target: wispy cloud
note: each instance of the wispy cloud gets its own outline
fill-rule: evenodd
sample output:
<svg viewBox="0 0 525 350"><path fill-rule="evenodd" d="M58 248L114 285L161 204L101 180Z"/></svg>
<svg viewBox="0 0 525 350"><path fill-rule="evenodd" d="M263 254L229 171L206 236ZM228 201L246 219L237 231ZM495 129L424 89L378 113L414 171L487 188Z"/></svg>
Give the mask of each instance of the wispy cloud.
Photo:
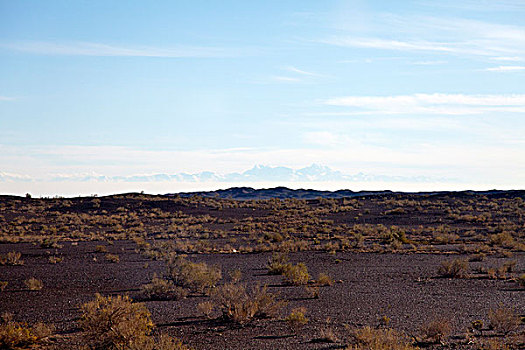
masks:
<svg viewBox="0 0 525 350"><path fill-rule="evenodd" d="M294 66L286 66L281 69L286 71L286 75L282 75L272 76L271 80L279 82L283 82L292 83L312 81L316 77L322 77L323 75L316 73L300 69Z"/></svg>
<svg viewBox="0 0 525 350"><path fill-rule="evenodd" d="M90 56L127 57L153 57L176 58L203 57L229 57L241 55L241 50L237 49L214 47L185 46L167 47L135 46L125 46L91 42L56 42L34 41L7 43L0 44L0 48L26 53L44 55Z"/></svg>
<svg viewBox="0 0 525 350"><path fill-rule="evenodd" d="M271 79L275 81L282 82L300 82L301 80L301 79L297 77L281 76L272 76Z"/></svg>
<svg viewBox="0 0 525 350"><path fill-rule="evenodd" d="M12 101L16 99L13 97L4 96L0 96L0 101Z"/></svg>
<svg viewBox="0 0 525 350"><path fill-rule="evenodd" d="M435 8L435 7L456 9L480 12L507 11L525 11L525 3L521 0L500 0L496 1L490 0L464 0L460 1L452 0L443 0L441 1L419 1L420 4Z"/></svg>
<svg viewBox="0 0 525 350"><path fill-rule="evenodd" d="M478 114L489 112L504 112L525 113L525 94L497 95L477 95L455 94L446 94L437 93L433 94L420 94L388 96L351 96L332 98L321 102L326 105L355 108L367 111L373 111L384 114L432 114L455 115Z"/></svg>
<svg viewBox="0 0 525 350"><path fill-rule="evenodd" d="M514 72L525 71L525 66L500 66L496 67L487 68L486 71L503 72Z"/></svg>
<svg viewBox="0 0 525 350"><path fill-rule="evenodd" d="M303 70L297 68L293 66L289 66L284 69L288 70L290 72L295 73L300 75L311 76L321 76L323 75L319 74Z"/></svg>
<svg viewBox="0 0 525 350"><path fill-rule="evenodd" d="M412 63L415 65L427 66L436 65L440 65L445 64L448 62L446 61L434 60L430 60L428 61L417 61Z"/></svg>
<svg viewBox="0 0 525 350"><path fill-rule="evenodd" d="M493 57L489 58L492 60L499 61L505 61L516 62L523 61L524 59L524 58L516 56L510 57L500 56L502 57Z"/></svg>
<svg viewBox="0 0 525 350"><path fill-rule="evenodd" d="M367 30L339 28L337 35L327 36L317 42L343 47L420 52L461 55L503 57L516 57L523 56L525 52L525 26L506 25L460 18L440 18L424 16L401 16L390 14L383 14L377 18Z"/></svg>

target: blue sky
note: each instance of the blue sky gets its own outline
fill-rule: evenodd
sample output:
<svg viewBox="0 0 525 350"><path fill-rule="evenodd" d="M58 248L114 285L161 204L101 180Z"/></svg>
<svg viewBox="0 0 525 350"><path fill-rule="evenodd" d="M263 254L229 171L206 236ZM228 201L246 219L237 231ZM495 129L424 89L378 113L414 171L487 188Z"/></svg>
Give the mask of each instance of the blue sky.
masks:
<svg viewBox="0 0 525 350"><path fill-rule="evenodd" d="M121 176L211 172L222 174L245 171L257 164L298 169L316 163L347 174L359 173L405 177L407 188L412 190L477 188L525 188L525 3L521 1L260 1L0 1L0 176L0 193L62 193L64 185L57 177L69 182L72 193L97 192L101 182L77 181L81 175ZM182 184L167 183L152 190L175 192ZM98 192L120 191L123 187L113 181ZM374 184L333 184L332 186L361 189ZM146 184L131 184L125 190L148 188ZM383 188L402 189L398 184L383 183ZM420 176L429 180L412 184L411 179Z"/></svg>

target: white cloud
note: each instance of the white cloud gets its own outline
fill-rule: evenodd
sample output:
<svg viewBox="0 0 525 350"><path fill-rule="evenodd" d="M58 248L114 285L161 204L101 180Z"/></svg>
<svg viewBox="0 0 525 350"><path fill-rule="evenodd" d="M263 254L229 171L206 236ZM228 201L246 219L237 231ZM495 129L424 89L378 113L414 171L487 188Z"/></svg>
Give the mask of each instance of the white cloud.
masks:
<svg viewBox="0 0 525 350"><path fill-rule="evenodd" d="M500 66L496 67L487 68L486 71L503 72L514 72L525 71L525 66Z"/></svg>
<svg viewBox="0 0 525 350"><path fill-rule="evenodd" d="M334 147L335 146L341 146L349 143L349 140L347 136L327 131L314 131L310 132L303 133L303 138L306 143L311 144L317 145Z"/></svg>
<svg viewBox="0 0 525 350"><path fill-rule="evenodd" d="M448 61L443 61L432 60L428 61L417 61L412 63L415 65L421 65L425 66L432 65L440 65L448 63L446 62Z"/></svg>
<svg viewBox="0 0 525 350"><path fill-rule="evenodd" d="M491 57L491 60L500 61L506 61L515 62L521 61L525 60L521 57L513 56L515 57L508 57L503 56L499 57Z"/></svg>
<svg viewBox="0 0 525 350"><path fill-rule="evenodd" d="M6 96L0 96L0 101L11 101L15 100L15 98Z"/></svg>
<svg viewBox="0 0 525 350"><path fill-rule="evenodd" d="M280 76L274 76L270 78L275 81L286 82L300 82L301 80L301 79L296 77Z"/></svg>
<svg viewBox="0 0 525 350"><path fill-rule="evenodd" d="M23 42L0 44L1 48L34 54L51 55L86 56L111 56L134 57L153 57L176 58L201 57L228 57L240 55L240 50L213 47L183 46L171 47L127 46L112 45L108 44L91 42L55 42L30 41Z"/></svg>
<svg viewBox="0 0 525 350"><path fill-rule="evenodd" d="M342 47L377 49L400 51L425 52L443 54L451 54L465 56L519 57L525 55L525 27L521 26L506 25L460 18L440 18L424 16L401 16L390 14L383 14L375 17L367 29L341 26L338 30L338 34L317 41L319 42Z"/></svg>
<svg viewBox="0 0 525 350"><path fill-rule="evenodd" d="M296 73L300 75L313 76L321 76L321 75L316 73L310 72L303 70L297 68L293 66L289 66L285 69L291 72Z"/></svg>
<svg viewBox="0 0 525 350"><path fill-rule="evenodd" d="M487 56L502 53L513 52L512 48L499 47L488 45L483 45L471 42L448 42L421 40L400 40L386 39L374 37L335 36L327 39L321 40L321 42L337 46L347 47L366 48L387 50L410 51L419 51L436 52L446 54L461 54L481 56Z"/></svg>
<svg viewBox="0 0 525 350"><path fill-rule="evenodd" d="M455 115L480 114L490 112L500 112L525 113L525 94L497 95L476 95L454 94L444 94L437 93L433 94L420 94L388 96L351 96L332 98L321 102L326 105L356 108L366 111L373 111L384 114L432 114Z"/></svg>

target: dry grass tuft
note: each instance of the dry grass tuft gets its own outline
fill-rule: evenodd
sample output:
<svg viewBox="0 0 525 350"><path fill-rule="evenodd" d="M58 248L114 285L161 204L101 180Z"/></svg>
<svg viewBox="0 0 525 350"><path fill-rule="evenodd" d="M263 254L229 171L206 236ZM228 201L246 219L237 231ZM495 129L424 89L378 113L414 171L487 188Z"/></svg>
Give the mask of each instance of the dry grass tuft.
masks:
<svg viewBox="0 0 525 350"><path fill-rule="evenodd" d="M182 287L176 286L172 282L154 275L151 282L147 284L141 286L141 293L140 291L141 298L148 300L179 300L187 297L188 291Z"/></svg>
<svg viewBox="0 0 525 350"><path fill-rule="evenodd" d="M177 256L170 259L167 263L169 276L176 285L190 289L196 292L203 293L207 292L211 288L215 286L222 277L222 274L220 268L216 266L209 266L205 263L196 263L188 261L185 258Z"/></svg>
<svg viewBox="0 0 525 350"><path fill-rule="evenodd" d="M128 296L106 297L97 294L94 300L84 304L81 308L82 314L80 322L80 326L83 330L85 339L90 347L94 349L129 349L145 343L154 326L150 313L144 305L140 303L133 303Z"/></svg>
<svg viewBox="0 0 525 350"><path fill-rule="evenodd" d="M19 252L11 251L13 252L8 252L6 255L0 254L0 265L12 265L10 266L22 265L25 263L24 262L21 258L22 254Z"/></svg>
<svg viewBox="0 0 525 350"><path fill-rule="evenodd" d="M302 307L297 307L299 308L294 308L286 318L285 320L293 327L301 326L307 324L309 320L306 316L306 308Z"/></svg>
<svg viewBox="0 0 525 350"><path fill-rule="evenodd" d="M426 323L420 328L420 332L423 339L436 343L440 343L446 337L450 334L451 330L451 322L444 318L437 318Z"/></svg>
<svg viewBox="0 0 525 350"><path fill-rule="evenodd" d="M377 329L368 326L355 330L353 335L355 339L356 343L347 347L346 350L417 350L418 348L413 346L404 335L399 333L392 329Z"/></svg>
<svg viewBox="0 0 525 350"><path fill-rule="evenodd" d="M24 283L29 290L34 291L41 290L43 287L43 282L33 277L30 278L24 281Z"/></svg>
<svg viewBox="0 0 525 350"><path fill-rule="evenodd" d="M488 315L489 323L489 328L494 330L499 333L505 334L506 335L511 332L516 330L520 326L521 320L519 316L515 310L510 308L500 307L499 308L490 310Z"/></svg>
<svg viewBox="0 0 525 350"><path fill-rule="evenodd" d="M288 265L283 274L283 282L287 284L294 285L304 285L308 283L310 277L308 271L307 266L303 263L299 263L295 265Z"/></svg>
<svg viewBox="0 0 525 350"><path fill-rule="evenodd" d="M468 273L469 265L467 260L461 259L455 259L451 260L442 261L438 269L438 275L442 277L449 278L464 278L468 277Z"/></svg>
<svg viewBox="0 0 525 350"><path fill-rule="evenodd" d="M244 284L227 283L214 289L211 294L213 306L219 309L222 313L222 317L226 320L238 323L246 323L255 318L271 318L276 316L284 306L285 302L277 299L277 295L268 292L267 287L255 286L252 290L248 290Z"/></svg>

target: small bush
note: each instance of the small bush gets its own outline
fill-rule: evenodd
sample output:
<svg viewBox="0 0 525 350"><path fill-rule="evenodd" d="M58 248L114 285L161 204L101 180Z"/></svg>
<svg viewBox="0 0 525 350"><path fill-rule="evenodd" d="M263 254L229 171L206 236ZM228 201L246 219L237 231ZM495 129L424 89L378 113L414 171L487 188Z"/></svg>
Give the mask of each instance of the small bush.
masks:
<svg viewBox="0 0 525 350"><path fill-rule="evenodd" d="M518 279L518 284L519 282L520 286L525 287L525 274L521 274Z"/></svg>
<svg viewBox="0 0 525 350"><path fill-rule="evenodd" d="M287 254L286 253L282 253L274 252L272 255L271 259L268 260L268 273L274 275L282 275L291 264L287 262L289 259Z"/></svg>
<svg viewBox="0 0 525 350"><path fill-rule="evenodd" d="M320 295L320 289L319 285L310 286L306 285L305 284L304 288L309 297L313 299L319 299Z"/></svg>
<svg viewBox="0 0 525 350"><path fill-rule="evenodd" d="M136 350L188 350L192 349L185 345L178 339L162 333L152 347L146 346L141 348Z"/></svg>
<svg viewBox="0 0 525 350"><path fill-rule="evenodd" d="M6 320L5 322L0 324L0 349L21 349L30 347L35 344L36 344L49 337L54 331L54 327L42 323L38 323L31 327L24 323L14 322L11 320Z"/></svg>
<svg viewBox="0 0 525 350"><path fill-rule="evenodd" d="M431 321L425 324L420 328L420 332L423 338L423 339L431 341L435 343L441 342L443 338L449 335L451 330L451 325L449 321L443 318L439 318Z"/></svg>
<svg viewBox="0 0 525 350"><path fill-rule="evenodd" d="M197 305L197 310L206 317L209 318L210 318L213 311L214 306L212 302L210 301L204 301L206 302L202 302Z"/></svg>
<svg viewBox="0 0 525 350"><path fill-rule="evenodd" d="M494 330L499 333L507 334L515 330L520 326L521 320L519 316L514 309L507 308L503 307L498 307L500 308L490 310L488 315L489 323L489 328Z"/></svg>
<svg viewBox="0 0 525 350"><path fill-rule="evenodd" d="M95 247L95 251L101 253L107 253L108 251L107 247L103 245L98 245Z"/></svg>
<svg viewBox="0 0 525 350"><path fill-rule="evenodd" d="M55 249L62 248L62 245L59 244L57 239L49 238L47 238L42 241L41 240L40 247L43 248L47 249L49 248L53 248Z"/></svg>
<svg viewBox="0 0 525 350"><path fill-rule="evenodd" d="M80 326L84 332L84 336L89 347L93 349L132 349L137 348L137 345L144 344L149 341L149 335L154 326L151 320L151 314L143 304L139 303L133 303L128 296L106 297L97 294L94 300L84 304L81 308L82 314L80 321Z"/></svg>
<svg viewBox="0 0 525 350"><path fill-rule="evenodd" d="M141 298L149 300L179 300L185 298L189 292L187 290L181 287L173 285L173 282L158 277L154 275L151 282L147 284L141 286L141 293L140 291Z"/></svg>
<svg viewBox="0 0 525 350"><path fill-rule="evenodd" d="M438 273L441 277L450 278L464 278L468 277L468 267L469 269L468 261L463 259L454 259L452 260L442 261L438 269Z"/></svg>
<svg viewBox="0 0 525 350"><path fill-rule="evenodd" d="M323 273L319 273L317 280L317 284L323 286L331 286L333 283L333 279L327 274Z"/></svg>
<svg viewBox="0 0 525 350"><path fill-rule="evenodd" d="M62 262L63 258L55 256L50 256L48 260L49 263L52 264L56 264Z"/></svg>
<svg viewBox="0 0 525 350"><path fill-rule="evenodd" d="M324 328L320 330L320 333L318 337L312 340L312 342L321 343L335 343L339 340L338 339L336 335L331 328Z"/></svg>
<svg viewBox="0 0 525 350"><path fill-rule="evenodd" d="M355 331L353 335L357 344L348 346L346 350L417 350L418 348L411 345L406 337L392 329L375 329L367 326Z"/></svg>
<svg viewBox="0 0 525 350"><path fill-rule="evenodd" d="M224 319L238 323L245 323L255 318L268 318L275 317L285 305L285 302L278 300L276 295L268 292L266 287L256 286L249 292L244 284L227 283L213 290L211 295L214 306L218 307L222 313Z"/></svg>
<svg viewBox="0 0 525 350"><path fill-rule="evenodd" d="M29 290L34 291L41 290L43 287L43 282L33 277L30 278L24 281L24 283Z"/></svg>
<svg viewBox="0 0 525 350"><path fill-rule="evenodd" d="M296 265L289 265L285 270L283 274L283 279L284 283L294 285L303 285L308 283L310 277L306 265L303 263L299 263Z"/></svg>
<svg viewBox="0 0 525 350"><path fill-rule="evenodd" d="M301 326L307 324L309 320L305 315L306 313L306 308L302 307L297 307L299 308L294 308L286 318L286 320L292 327Z"/></svg>
<svg viewBox="0 0 525 350"><path fill-rule="evenodd" d="M25 263L24 262L21 258L22 254L19 252L11 251L13 252L9 252L5 255L0 255L0 265L12 265L10 266L22 265Z"/></svg>
<svg viewBox="0 0 525 350"><path fill-rule="evenodd" d="M236 283L240 281L242 277L242 272L238 269L236 270L234 270L229 273L229 276L232 283Z"/></svg>
<svg viewBox="0 0 525 350"><path fill-rule="evenodd" d="M118 263L120 262L120 258L119 255L115 254L109 254L109 253L105 255L105 259L110 262L113 263Z"/></svg>
<svg viewBox="0 0 525 350"><path fill-rule="evenodd" d="M176 285L188 288L197 292L203 293L215 286L222 277L220 268L214 266L210 267L205 263L195 263L188 261L182 257L174 257L168 261L168 272L169 276Z"/></svg>

